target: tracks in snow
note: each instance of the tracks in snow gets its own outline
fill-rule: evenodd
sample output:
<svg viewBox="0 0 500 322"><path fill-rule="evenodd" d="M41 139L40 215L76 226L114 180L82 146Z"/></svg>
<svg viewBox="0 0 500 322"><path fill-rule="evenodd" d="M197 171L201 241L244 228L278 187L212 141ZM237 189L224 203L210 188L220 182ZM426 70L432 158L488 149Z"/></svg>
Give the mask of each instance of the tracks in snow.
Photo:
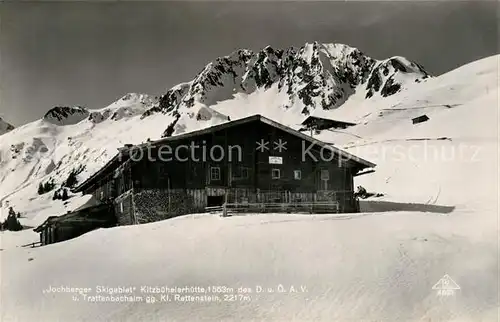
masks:
<svg viewBox="0 0 500 322"><path fill-rule="evenodd" d="M421 141L452 141L452 139L447 137L440 137L436 138L418 138L398 139L389 139L385 140L368 142L359 144L349 145L342 147L346 149L357 147L365 146L369 145L382 143L397 142Z"/></svg>

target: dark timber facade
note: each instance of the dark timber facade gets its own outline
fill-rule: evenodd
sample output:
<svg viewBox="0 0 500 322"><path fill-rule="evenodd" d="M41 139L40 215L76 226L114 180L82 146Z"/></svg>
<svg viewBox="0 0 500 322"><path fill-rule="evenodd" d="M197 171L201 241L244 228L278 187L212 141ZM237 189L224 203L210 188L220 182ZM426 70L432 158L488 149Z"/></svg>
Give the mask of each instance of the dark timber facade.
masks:
<svg viewBox="0 0 500 322"><path fill-rule="evenodd" d="M272 202L281 203L331 201L337 201L341 212L357 212L357 205L353 195L353 177L364 168L374 168L374 164L354 156L266 118L257 115L204 129L136 146L127 146L119 149L119 153L99 171L73 190L93 195L102 202L113 202L119 225L147 223L189 213L204 212L206 207L220 205L225 202L232 203L255 203Z"/></svg>

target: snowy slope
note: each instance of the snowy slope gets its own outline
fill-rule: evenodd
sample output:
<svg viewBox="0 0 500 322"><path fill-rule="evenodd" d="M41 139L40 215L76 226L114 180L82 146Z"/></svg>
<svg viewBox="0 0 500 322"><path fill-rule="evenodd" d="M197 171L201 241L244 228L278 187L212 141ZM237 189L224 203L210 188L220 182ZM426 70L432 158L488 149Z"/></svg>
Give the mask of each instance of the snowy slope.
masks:
<svg viewBox="0 0 500 322"><path fill-rule="evenodd" d="M156 101L142 94L129 94L101 110L87 110L86 118L75 123L75 114L67 113L57 114L53 111L50 118L46 117L42 119L17 128L3 135L0 141L0 200L6 208L6 202L23 212L31 207L30 202L36 203L42 201L45 196L39 197L37 191L39 183L44 183L53 180L58 187L64 183L72 171L78 171L78 179L83 180L96 171L115 155L118 147L129 143L136 144L145 142L147 138L156 139L160 137L164 125L172 121L172 117L167 115L157 115L146 120L140 120L142 113L152 106ZM46 218L40 217L41 222Z"/></svg>
<svg viewBox="0 0 500 322"><path fill-rule="evenodd" d="M57 106L48 111L42 119L23 126L2 136L0 143L0 202L7 201L21 211L31 202L36 202L38 185L53 180L57 188L64 184L70 173L75 172L79 181L84 180L102 166L116 153L116 149L126 144L133 144L203 128L254 114L260 114L295 128L309 112L330 111L357 98L369 102L386 99L413 87L419 82L430 78L421 66L402 57L394 57L384 60L376 60L365 55L358 49L343 44L321 44L314 41L300 48L274 49L269 46L258 52L240 50L207 64L190 82L181 83L168 90L158 101L144 94L130 93L105 108L92 110L82 107Z"/></svg>
<svg viewBox="0 0 500 322"><path fill-rule="evenodd" d="M359 183L390 195L394 200L453 205L464 208L494 208L498 197L498 181L494 174L498 163L498 55L475 62L436 78L430 79L420 84L405 94L397 101L397 97L372 105L369 112L360 118L350 117L360 125L348 129L350 137L342 133L323 132L320 137L343 145L351 152L374 160L378 165L376 173L359 179ZM413 125L410 119L425 114L431 119L421 124ZM353 112L347 110L349 106L344 106L336 112L348 118L349 114L356 114L354 106L350 106ZM418 180L418 185L407 184Z"/></svg>
<svg viewBox="0 0 500 322"><path fill-rule="evenodd" d="M2 252L2 275L8 277L2 280L2 321L326 321L486 321L496 321L498 300L497 285L498 271L496 233L491 227L493 214L482 213L479 221L476 215L457 213L451 216L401 212L359 217L338 218L333 216L267 215L227 218L212 216L187 216L147 225L99 230L71 241L35 249L7 249ZM162 287L202 287L217 286L235 289L224 294L235 295L239 287L250 288L253 292L245 297L220 303L180 302L161 302L161 294L141 293L141 286ZM78 294L78 301L72 300L73 293L42 293L51 286L91 288L87 296L110 296L107 292L98 293L97 287L137 287L133 295L155 297L157 302L153 304L128 302L90 302ZM462 287L448 298L439 297L431 287L447 273ZM278 293L280 284L288 293ZM259 285L267 291L256 294ZM297 293L290 292L292 285ZM191 292L183 295L200 295Z"/></svg>
<svg viewBox="0 0 500 322"><path fill-rule="evenodd" d="M362 201L362 206L374 211L350 216L261 215L224 218L210 215L191 215L146 225L99 230L67 242L34 249L18 248L20 244L37 240L38 236L30 230L17 233L1 233L2 283L0 289L2 302L1 321L165 321L399 321L496 321L498 317L498 161L499 56L493 56L467 65L441 76L425 80L388 98L374 98L361 104L357 92L331 115L357 121L359 125L339 132L323 131L318 137L344 147L378 164L375 173L356 178L355 184L361 184L369 191L385 193L385 197ZM211 286L251 287L250 297L221 303L178 302L148 303L90 303L80 296L76 302L68 293L45 294L41 291L51 286L91 287L90 295L96 295L96 286L113 287L137 286L135 295L149 295L140 292L140 286L205 287ZM441 297L433 287L447 273L460 287L453 296ZM258 94L252 93L234 101L237 109L244 100L262 99ZM431 120L412 126L411 118L426 113ZM280 283L287 291L292 285L298 293L278 293ZM257 286L261 286L267 291L256 294ZM440 211L437 206L447 206L448 211ZM281 118L290 123L287 112Z"/></svg>

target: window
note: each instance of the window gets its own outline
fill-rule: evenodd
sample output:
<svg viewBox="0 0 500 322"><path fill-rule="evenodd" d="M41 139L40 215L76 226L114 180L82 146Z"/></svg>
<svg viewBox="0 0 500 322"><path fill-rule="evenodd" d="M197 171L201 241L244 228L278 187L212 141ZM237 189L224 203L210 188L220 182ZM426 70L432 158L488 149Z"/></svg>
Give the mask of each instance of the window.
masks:
<svg viewBox="0 0 500 322"><path fill-rule="evenodd" d="M294 179L297 180L301 180L301 170L294 170Z"/></svg>
<svg viewBox="0 0 500 322"><path fill-rule="evenodd" d="M280 179L280 169L272 169L271 173L272 177L272 179Z"/></svg>
<svg viewBox="0 0 500 322"><path fill-rule="evenodd" d="M210 170L210 179L213 180L219 180L221 179L220 168L221 167L211 167Z"/></svg>
<svg viewBox="0 0 500 322"><path fill-rule="evenodd" d="M327 170L321 170L321 180L329 180L329 171Z"/></svg>
<svg viewBox="0 0 500 322"><path fill-rule="evenodd" d="M120 212L123 213L124 212L123 203L124 202L120 202Z"/></svg>

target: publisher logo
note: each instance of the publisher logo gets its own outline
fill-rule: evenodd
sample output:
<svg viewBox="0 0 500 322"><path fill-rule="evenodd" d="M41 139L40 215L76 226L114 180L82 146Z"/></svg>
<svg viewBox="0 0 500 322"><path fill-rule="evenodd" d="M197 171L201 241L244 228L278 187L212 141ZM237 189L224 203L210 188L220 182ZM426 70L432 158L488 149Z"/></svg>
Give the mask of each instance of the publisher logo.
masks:
<svg viewBox="0 0 500 322"><path fill-rule="evenodd" d="M440 296L444 297L453 296L455 295L456 290L460 290L460 287L449 275L445 274L432 288L433 290L437 290L437 295Z"/></svg>

